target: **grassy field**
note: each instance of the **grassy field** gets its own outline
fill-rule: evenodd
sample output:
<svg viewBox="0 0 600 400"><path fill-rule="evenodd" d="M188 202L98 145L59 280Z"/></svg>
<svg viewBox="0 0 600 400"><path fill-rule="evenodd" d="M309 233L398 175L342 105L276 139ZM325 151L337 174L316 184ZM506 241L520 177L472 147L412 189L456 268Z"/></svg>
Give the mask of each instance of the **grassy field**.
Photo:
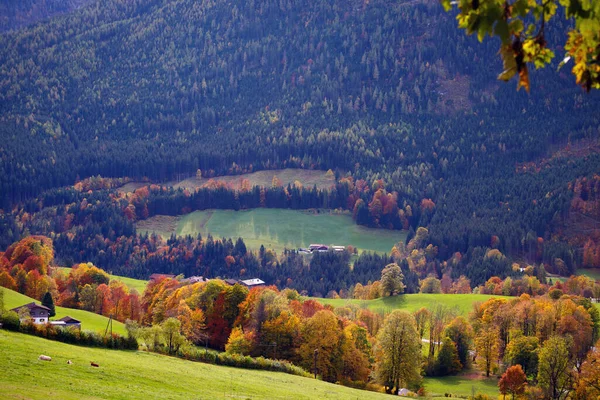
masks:
<svg viewBox="0 0 600 400"><path fill-rule="evenodd" d="M281 373L238 369L192 362L145 352L111 350L81 347L50 341L36 337L0 330L0 365L8 366L0 376L0 399L46 399L50 398L73 399L97 399L101 398L122 399L216 399L230 398L251 399L358 399L365 400L390 398L382 394L356 390L307 378L303 378ZM38 361L40 353L52 357L52 362ZM89 365L92 360L101 366L95 369ZM67 360L71 360L73 364L67 365Z"/></svg>
<svg viewBox="0 0 600 400"><path fill-rule="evenodd" d="M109 274L111 280L117 280L122 282L126 285L131 289L135 289L140 295L142 295L148 283L148 281L125 277ZM69 273L70 268L66 267L55 267L62 272Z"/></svg>
<svg viewBox="0 0 600 400"><path fill-rule="evenodd" d="M473 374L473 376L451 376L436 378L424 378L424 384L427 394L433 398L444 398L445 393L452 394L454 398L458 395L467 397L475 393L482 393L488 395L492 400L499 396L498 381L496 378L485 378Z"/></svg>
<svg viewBox="0 0 600 400"><path fill-rule="evenodd" d="M81 321L81 326L82 330L98 331L99 332L104 333L108 322L108 318L97 314L86 311L61 307L56 306L56 316L51 319L58 319L66 316L70 316ZM5 288L1 288L4 292L5 309L12 309L34 301L38 304L42 303L17 292ZM124 326L121 322L113 321L113 332L123 335L127 334Z"/></svg>
<svg viewBox="0 0 600 400"><path fill-rule="evenodd" d="M302 211L282 209L255 209L246 211L219 210L197 211L181 217L176 222L176 234L181 235L196 235L200 233L205 237L209 232L215 237L242 237L249 248L258 249L261 245L279 251L288 248L308 247L310 243L317 243L341 245L351 245L361 250L375 251L381 253L389 253L394 244L405 240L406 232L366 228L355 224L349 215L340 215L328 213L311 213ZM153 221L150 219L138 225L138 232L154 232L169 236L171 232L164 232L165 226L161 224L153 227Z"/></svg>
<svg viewBox="0 0 600 400"><path fill-rule="evenodd" d="M600 280L600 268L594 268L584 269L582 268L577 270L577 275L584 275L595 280Z"/></svg>
<svg viewBox="0 0 600 400"><path fill-rule="evenodd" d="M342 307L349 304L354 304L381 313L388 313L396 309L402 309L413 312L423 307L427 308L437 303L456 308L460 315L467 316L472 309L474 302L483 302L493 297L503 297L499 296L474 294L408 294L404 295L368 300L342 299L333 299L317 298L315 299L324 304L330 304L336 307Z"/></svg>

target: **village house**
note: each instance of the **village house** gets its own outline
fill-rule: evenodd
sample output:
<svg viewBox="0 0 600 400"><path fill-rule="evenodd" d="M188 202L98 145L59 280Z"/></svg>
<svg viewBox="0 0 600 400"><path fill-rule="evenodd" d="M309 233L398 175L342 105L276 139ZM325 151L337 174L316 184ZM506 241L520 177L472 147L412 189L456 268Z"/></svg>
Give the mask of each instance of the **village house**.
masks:
<svg viewBox="0 0 600 400"><path fill-rule="evenodd" d="M265 285L265 282L260 279L256 278L253 279L243 280L242 279L241 284L249 288L257 287L261 287Z"/></svg>
<svg viewBox="0 0 600 400"><path fill-rule="evenodd" d="M42 305L38 305L33 302L32 303L26 304L22 306L17 307L11 310L17 312L21 316L24 309L27 309L30 317L34 324L45 324L49 322L50 309ZM24 317L20 319L22 323L29 318Z"/></svg>

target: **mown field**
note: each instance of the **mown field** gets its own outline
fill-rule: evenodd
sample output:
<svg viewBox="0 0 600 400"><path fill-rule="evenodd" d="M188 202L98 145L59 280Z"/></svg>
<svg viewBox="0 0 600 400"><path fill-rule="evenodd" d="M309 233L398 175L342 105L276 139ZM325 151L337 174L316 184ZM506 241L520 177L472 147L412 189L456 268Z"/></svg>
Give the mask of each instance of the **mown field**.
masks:
<svg viewBox="0 0 600 400"><path fill-rule="evenodd" d="M170 228L159 221L156 225L153 218L138 224L138 232L154 232L168 237L172 232L164 231L176 226L174 232L179 235L196 235L200 232L204 237L209 233L216 237L243 238L249 248L258 249L261 245L279 251L288 248L308 247L311 243L333 244L346 246L351 245L361 250L389 253L392 246L406 238L406 232L367 228L354 223L349 215L340 215L327 212L313 213L302 211L282 209L255 209L243 211L221 210L197 211L178 218Z"/></svg>
<svg viewBox="0 0 600 400"><path fill-rule="evenodd" d="M364 400L389 398L382 394L357 390L312 379L272 372L239 369L198 363L140 351L122 351L80 347L46 340L37 337L0 330L0 365L7 366L0 377L0 399L46 399L50 398L73 399L96 399L100 398L123 399L220 399L229 398L252 399L358 399ZM39 354L50 355L54 359L50 362L38 361ZM101 366L97 369L90 366L91 360ZM71 360L74 364L68 365L66 360Z"/></svg>
<svg viewBox="0 0 600 400"><path fill-rule="evenodd" d="M475 294L409 294L382 298L371 300L340 299L314 298L324 304L330 304L336 307L342 307L351 304L355 304L361 307L367 308L373 311L381 313L388 313L396 309L402 309L413 312L423 307L428 308L437 303L452 307L457 309L460 315L467 316L473 308L473 304L477 302L483 302L493 297L497 298L502 296Z"/></svg>
<svg viewBox="0 0 600 400"><path fill-rule="evenodd" d="M52 318L52 320L59 319L65 316L70 316L81 321L81 329L104 333L109 320L108 318L97 314L82 310L66 308L56 306L56 316ZM9 289L1 288L0 290L4 291L4 300L6 309L12 309L34 301L38 304L41 304L41 302ZM120 322L113 320L113 332L123 335L127 334L124 325Z"/></svg>

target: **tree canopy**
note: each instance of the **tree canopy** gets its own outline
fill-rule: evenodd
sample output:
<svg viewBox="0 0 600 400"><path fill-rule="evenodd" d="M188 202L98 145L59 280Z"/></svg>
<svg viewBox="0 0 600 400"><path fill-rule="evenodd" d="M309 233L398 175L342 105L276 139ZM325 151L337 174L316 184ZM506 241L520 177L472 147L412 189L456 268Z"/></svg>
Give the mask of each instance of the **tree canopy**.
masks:
<svg viewBox="0 0 600 400"><path fill-rule="evenodd" d="M480 42L487 36L498 37L501 43L499 52L503 61L503 70L497 78L507 81L518 75L518 88L524 87L528 92L530 88L529 71L528 66L533 65L537 68L542 68L550 64L555 55L547 40L548 27L562 16L572 22L571 28L565 33L566 39L563 46L565 53L561 66L573 61L572 73L576 76L576 82L588 91L592 89L600 89L600 2L588 0L477 0L441 0L442 5L448 12L454 4L458 6L459 12L457 16L458 26L469 34L476 33Z"/></svg>

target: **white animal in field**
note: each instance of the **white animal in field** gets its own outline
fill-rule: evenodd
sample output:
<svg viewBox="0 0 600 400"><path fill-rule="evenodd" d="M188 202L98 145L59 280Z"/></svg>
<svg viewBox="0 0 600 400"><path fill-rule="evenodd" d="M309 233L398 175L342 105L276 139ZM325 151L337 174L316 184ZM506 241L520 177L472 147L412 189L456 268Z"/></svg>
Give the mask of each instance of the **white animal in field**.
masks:
<svg viewBox="0 0 600 400"><path fill-rule="evenodd" d="M39 360L46 361L52 361L52 358L49 356L44 355L40 355L38 358Z"/></svg>

